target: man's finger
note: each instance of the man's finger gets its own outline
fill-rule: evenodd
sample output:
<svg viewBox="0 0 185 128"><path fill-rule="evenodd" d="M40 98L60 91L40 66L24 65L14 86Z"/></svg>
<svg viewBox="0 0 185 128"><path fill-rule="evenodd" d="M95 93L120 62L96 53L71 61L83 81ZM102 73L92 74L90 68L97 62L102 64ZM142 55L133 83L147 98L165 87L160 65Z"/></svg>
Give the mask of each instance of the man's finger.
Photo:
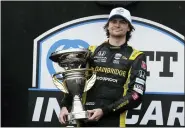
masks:
<svg viewBox="0 0 185 128"><path fill-rule="evenodd" d="M62 123L61 114L59 116L59 122Z"/></svg>
<svg viewBox="0 0 185 128"><path fill-rule="evenodd" d="M59 115L59 121L61 124L61 120Z"/></svg>
<svg viewBox="0 0 185 128"><path fill-rule="evenodd" d="M97 116L95 112L89 119L90 120L95 120L96 116Z"/></svg>
<svg viewBox="0 0 185 128"><path fill-rule="evenodd" d="M64 122L66 122L66 115L63 116Z"/></svg>
<svg viewBox="0 0 185 128"><path fill-rule="evenodd" d="M60 120L62 124L65 124L66 122L66 117L64 115L60 117Z"/></svg>
<svg viewBox="0 0 185 128"><path fill-rule="evenodd" d="M95 110L87 110L88 114L88 118L89 118L93 115L94 111Z"/></svg>
<svg viewBox="0 0 185 128"><path fill-rule="evenodd" d="M88 113L94 113L95 110L87 110Z"/></svg>
<svg viewBox="0 0 185 128"><path fill-rule="evenodd" d="M98 115L95 119L97 121L100 119Z"/></svg>
<svg viewBox="0 0 185 128"><path fill-rule="evenodd" d="M61 119L61 123L64 124L64 120L62 116Z"/></svg>

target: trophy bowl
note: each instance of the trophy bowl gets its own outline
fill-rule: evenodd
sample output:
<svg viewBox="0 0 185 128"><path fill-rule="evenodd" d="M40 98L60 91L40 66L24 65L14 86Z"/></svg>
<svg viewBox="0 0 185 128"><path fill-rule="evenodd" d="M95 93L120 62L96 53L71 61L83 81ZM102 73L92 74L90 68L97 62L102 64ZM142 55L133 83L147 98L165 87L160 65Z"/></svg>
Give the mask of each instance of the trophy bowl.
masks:
<svg viewBox="0 0 185 128"><path fill-rule="evenodd" d="M52 78L53 82L56 86L58 88L63 92L72 94L73 98L72 104L72 108L70 113L68 116L68 121L79 120L88 118L88 113L84 109L81 99L82 94L90 89L94 84L96 80L96 73L91 69L89 69L88 64L88 60L90 53L91 52L87 49L81 48L73 48L69 49L63 50L53 52L49 58L54 62L59 64L58 65L64 70L56 73L52 75ZM91 75L89 74L91 71Z"/></svg>

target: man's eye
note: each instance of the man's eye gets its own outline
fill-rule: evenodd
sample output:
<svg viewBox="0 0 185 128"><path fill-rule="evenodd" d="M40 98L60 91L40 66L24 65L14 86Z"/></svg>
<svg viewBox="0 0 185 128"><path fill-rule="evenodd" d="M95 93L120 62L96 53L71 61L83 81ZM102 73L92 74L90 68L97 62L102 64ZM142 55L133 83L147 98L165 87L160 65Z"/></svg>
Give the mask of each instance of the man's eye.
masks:
<svg viewBox="0 0 185 128"><path fill-rule="evenodd" d="M121 21L119 22L125 24L127 23L127 22L123 20Z"/></svg>
<svg viewBox="0 0 185 128"><path fill-rule="evenodd" d="M117 21L116 20L112 20L112 23L116 23Z"/></svg>

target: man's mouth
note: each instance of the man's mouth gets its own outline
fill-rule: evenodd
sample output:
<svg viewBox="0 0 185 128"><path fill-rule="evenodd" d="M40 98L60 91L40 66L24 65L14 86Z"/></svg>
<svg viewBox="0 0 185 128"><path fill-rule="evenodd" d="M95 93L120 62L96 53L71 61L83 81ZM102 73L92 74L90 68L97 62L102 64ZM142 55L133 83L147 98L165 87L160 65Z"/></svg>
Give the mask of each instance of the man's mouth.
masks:
<svg viewBox="0 0 185 128"><path fill-rule="evenodd" d="M115 32L121 32L123 30L115 30Z"/></svg>

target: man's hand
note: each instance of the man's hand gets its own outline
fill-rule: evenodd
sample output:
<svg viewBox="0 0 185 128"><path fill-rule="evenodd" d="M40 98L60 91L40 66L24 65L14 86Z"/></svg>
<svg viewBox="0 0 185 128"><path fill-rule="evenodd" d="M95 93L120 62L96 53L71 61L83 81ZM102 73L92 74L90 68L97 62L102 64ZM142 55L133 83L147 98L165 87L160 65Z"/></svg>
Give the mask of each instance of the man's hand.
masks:
<svg viewBox="0 0 185 128"><path fill-rule="evenodd" d="M97 121L103 116L103 112L102 109L98 108L99 109L87 110L89 116L88 120L91 121Z"/></svg>
<svg viewBox="0 0 185 128"><path fill-rule="evenodd" d="M69 114L67 108L66 107L62 107L62 108L59 115L59 120L61 124L65 124L67 120L67 115Z"/></svg>

